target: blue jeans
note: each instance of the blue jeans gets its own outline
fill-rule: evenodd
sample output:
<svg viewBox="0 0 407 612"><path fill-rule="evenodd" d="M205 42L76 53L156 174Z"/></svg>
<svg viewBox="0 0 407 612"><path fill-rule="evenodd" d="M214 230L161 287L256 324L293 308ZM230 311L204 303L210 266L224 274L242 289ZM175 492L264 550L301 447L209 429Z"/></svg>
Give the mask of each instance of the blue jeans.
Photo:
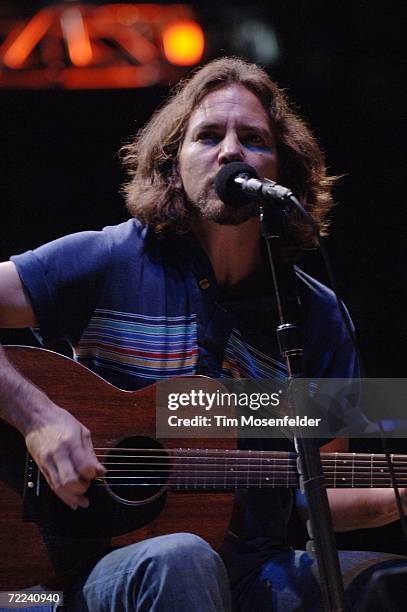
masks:
<svg viewBox="0 0 407 612"><path fill-rule="evenodd" d="M270 558L252 571L247 572L247 565L242 572L241 560L237 556L230 569L230 578L219 555L200 537L186 533L179 533L146 540L111 552L98 562L64 610L76 612L231 612L289 612L303 610L318 612L322 610L315 562L303 551L274 552ZM407 558L380 553L342 551L339 556L346 590L349 597L349 611L358 612L364 608L360 606L369 589L370 578L377 567L407 568ZM398 585L401 604L391 610L404 610L407 590L407 579L401 576ZM37 612L51 612L52 607L33 608ZM384 610L390 612L390 608L376 608L369 606L368 610Z"/></svg>
<svg viewBox="0 0 407 612"><path fill-rule="evenodd" d="M234 581L234 575L239 575L241 559L238 554L233 560L228 576L224 564L218 554L200 537L185 532L150 539L115 551L102 558L88 576L72 607L72 612L228 612L287 612L295 610L322 611L316 564L305 551L292 551L276 552L261 566L259 571L249 571L243 578L243 590L240 580ZM383 553L340 551L340 561L344 583L348 596L349 610L357 610L369 589L370 578L376 569L389 564L393 567L407 567L407 558ZM401 594L402 605L399 610L405 610L405 597ZM407 592L407 581L402 575L401 582Z"/></svg>
<svg viewBox="0 0 407 612"><path fill-rule="evenodd" d="M65 592L63 610L68 612L154 612L192 612L231 611L230 585L226 569L219 555L201 537L188 533L177 533L150 539L118 549L104 556L95 566L80 586L68 597ZM23 612L53 612L52 606L41 606L34 608L25 608ZM0 612L6 609L0 607Z"/></svg>
<svg viewBox="0 0 407 612"><path fill-rule="evenodd" d="M201 537L188 533L177 533L149 539L111 552L100 560L90 573L72 605L72 612L126 612L194 612L229 611L231 607L230 587L226 569L220 557Z"/></svg>
<svg viewBox="0 0 407 612"><path fill-rule="evenodd" d="M241 580L243 584L232 584L233 608L234 612L298 612L304 610L308 612L322 612L323 610L318 579L317 564L305 551L291 551L276 552L261 568L254 576ZM407 589L407 558L389 554L361 551L338 551L345 591L347 612L402 612L406 609ZM392 568L398 573L393 602L384 607L376 600L373 605L369 596L374 586L372 579L376 571L387 567Z"/></svg>

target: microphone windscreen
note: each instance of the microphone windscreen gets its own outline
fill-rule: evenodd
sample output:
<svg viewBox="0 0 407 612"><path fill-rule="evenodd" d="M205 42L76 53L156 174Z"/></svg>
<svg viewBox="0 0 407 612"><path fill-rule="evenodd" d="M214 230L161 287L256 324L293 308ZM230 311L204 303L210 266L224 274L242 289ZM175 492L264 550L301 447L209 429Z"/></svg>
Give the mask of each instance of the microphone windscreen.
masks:
<svg viewBox="0 0 407 612"><path fill-rule="evenodd" d="M258 178L256 171L252 166L242 162L231 162L224 165L222 169L218 173L215 178L214 183L215 190L219 198L226 204L233 204L240 203L247 201L247 197L235 182L235 178L239 176L243 176L246 178Z"/></svg>

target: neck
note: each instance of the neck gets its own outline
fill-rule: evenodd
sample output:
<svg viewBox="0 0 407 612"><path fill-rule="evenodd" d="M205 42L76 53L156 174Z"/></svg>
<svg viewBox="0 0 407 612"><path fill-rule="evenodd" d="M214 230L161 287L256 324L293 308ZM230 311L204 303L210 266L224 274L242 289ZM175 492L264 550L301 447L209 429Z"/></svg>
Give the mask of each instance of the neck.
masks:
<svg viewBox="0 0 407 612"><path fill-rule="evenodd" d="M203 219L198 219L195 224L194 233L201 243L211 262L218 284L228 290L232 291L252 278L257 277L260 271L264 268L264 264L261 251L260 223L258 218L253 218L237 226L223 225Z"/></svg>

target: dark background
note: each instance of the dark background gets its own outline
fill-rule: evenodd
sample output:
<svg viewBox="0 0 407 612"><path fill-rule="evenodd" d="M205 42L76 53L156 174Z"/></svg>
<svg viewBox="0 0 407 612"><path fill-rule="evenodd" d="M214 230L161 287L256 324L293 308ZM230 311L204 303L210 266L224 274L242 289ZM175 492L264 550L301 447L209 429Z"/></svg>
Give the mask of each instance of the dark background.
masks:
<svg viewBox="0 0 407 612"><path fill-rule="evenodd" d="M244 19L254 17L274 27L280 47L280 57L267 66L271 75L285 88L313 129L325 151L331 173L344 176L336 189L337 206L333 213L332 235L327 242L341 292L356 325L366 376L407 377L406 343L407 339L405 271L407 218L405 207L404 159L406 138L404 110L405 33L403 28L402 3L375 1L278 0L273 2L193 3L202 24L207 26L208 46L204 60L239 51L230 36ZM166 96L168 88L91 91L22 91L0 90L0 115L3 158L1 174L1 231L0 260L64 234L84 229L97 229L123 220L127 217L119 188L124 177L116 154L122 143L144 123L154 109ZM318 254L305 257L304 266L322 280L327 279ZM0 339L22 339L23 335L4 332ZM249 44L244 51L249 59L254 58ZM32 13L33 2L25 4Z"/></svg>

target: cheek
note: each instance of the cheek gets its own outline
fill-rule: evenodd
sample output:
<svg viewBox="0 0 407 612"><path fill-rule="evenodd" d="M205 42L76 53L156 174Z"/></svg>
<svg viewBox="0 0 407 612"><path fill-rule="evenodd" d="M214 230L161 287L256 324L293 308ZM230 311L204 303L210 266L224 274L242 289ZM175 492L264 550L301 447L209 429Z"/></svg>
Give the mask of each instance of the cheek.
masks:
<svg viewBox="0 0 407 612"><path fill-rule="evenodd" d="M257 159L257 168L260 178L267 178L271 180L277 181L278 177L278 166L277 159L273 156L272 158L262 159Z"/></svg>
<svg viewBox="0 0 407 612"><path fill-rule="evenodd" d="M202 153L200 154L191 147L181 148L178 162L179 172L184 188L188 195L189 195L200 190L202 180L204 180L207 175L207 171L202 158Z"/></svg>
<svg viewBox="0 0 407 612"><path fill-rule="evenodd" d="M178 166L180 179L184 190L186 194L189 199L194 200L195 193L196 177L197 172L194 168L194 165L191 160L187 156L180 154Z"/></svg>
<svg viewBox="0 0 407 612"><path fill-rule="evenodd" d="M187 191L191 183L191 169L190 164L185 162L185 161L180 158L179 163L179 175L183 186L186 191Z"/></svg>

